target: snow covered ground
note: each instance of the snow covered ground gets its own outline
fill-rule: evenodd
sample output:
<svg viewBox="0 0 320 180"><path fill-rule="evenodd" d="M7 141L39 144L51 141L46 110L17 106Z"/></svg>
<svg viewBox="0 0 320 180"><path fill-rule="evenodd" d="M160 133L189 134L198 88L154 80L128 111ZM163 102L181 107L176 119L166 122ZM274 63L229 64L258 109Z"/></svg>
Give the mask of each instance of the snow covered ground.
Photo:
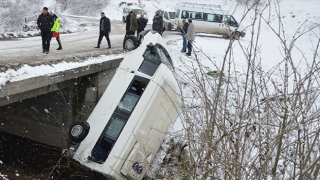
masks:
<svg viewBox="0 0 320 180"><path fill-rule="evenodd" d="M63 62L58 64L50 65L46 65L34 66L34 67L27 65L25 65L18 70L9 69L9 70L3 73L0 73L0 91L1 89L1 85L4 86L8 81L12 82L21 81L21 80L30 78L35 77L48 75L57 73L83 66L100 63L115 59L122 58L125 56L122 54L118 54L116 55L108 55L110 56L101 55L100 57L96 57L90 58L84 61L78 62Z"/></svg>
<svg viewBox="0 0 320 180"><path fill-rule="evenodd" d="M320 16L319 12L320 4L320 0L307 0L303 1L297 0L280 0L280 7L281 19L285 30L284 39L291 40L305 32L306 30L320 25L319 20ZM273 32L269 25L273 28L277 32L279 29L279 21L275 12L276 9L273 3L270 10L265 11L263 16L271 22L268 24L262 20L262 26L260 34L259 46L261 50L260 56L264 72L270 71L284 60L282 46L281 42L277 35ZM197 55L203 64L213 71L218 69L209 61L208 56L219 68L229 44L229 40L224 39L219 36L211 35L207 37L197 36L195 42ZM311 31L304 34L301 38L297 40L296 45L291 53L295 64L300 64L297 68L302 73L308 70L310 61L312 60L317 41L320 35L320 28L317 27ZM52 73L69 68L84 65L79 63L64 63L51 66L42 66L33 68L26 66L17 71L11 70L0 74L0 84L4 84L8 81L17 81L26 78L47 73ZM166 37L172 58L176 67L182 70L194 61L194 57L189 58L180 52L182 48L182 39L178 35ZM241 47L248 47L250 44L250 27L245 37L234 44L233 51L235 57L234 62L235 69L239 72L240 77L246 75L247 60L243 52ZM175 9L175 4L180 1L170 1L163 0L159 1L142 1L142 3L150 18L157 9ZM122 9L118 7L119 1L113 0L104 10L107 16L113 20L122 20ZM233 11L236 6L235 1L230 1L220 0L216 1L206 0L201 0L196 3L212 3L222 5L222 9ZM173 136L178 136L182 129L182 124L178 118L170 133ZM245 6L240 4L233 15L238 21L242 17ZM279 75L284 69L284 65L282 64L276 68L272 75L275 80L279 79ZM111 57L94 58L84 62L86 64L104 61ZM253 15L253 11L243 21L243 25L251 25ZM138 3L134 0L129 0L128 2ZM191 91L187 88L182 91ZM119 55L116 57L121 57L124 55Z"/></svg>

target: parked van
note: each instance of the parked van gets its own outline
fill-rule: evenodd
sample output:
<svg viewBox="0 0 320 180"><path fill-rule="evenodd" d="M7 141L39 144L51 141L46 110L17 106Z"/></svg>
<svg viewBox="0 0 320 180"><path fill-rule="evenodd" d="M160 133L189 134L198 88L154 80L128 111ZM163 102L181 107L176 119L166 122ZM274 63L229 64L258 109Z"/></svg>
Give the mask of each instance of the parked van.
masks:
<svg viewBox="0 0 320 180"><path fill-rule="evenodd" d="M142 8L135 6L128 6L124 8L123 9L123 13L122 17L123 15L122 19L123 23L126 23L126 18L130 13L130 11L134 11L138 12L137 19L140 18L141 14L144 14L144 18L147 19L147 23L148 21L148 17L146 13Z"/></svg>
<svg viewBox="0 0 320 180"><path fill-rule="evenodd" d="M161 16L163 17L163 21L164 21L166 25L166 29L170 31L173 30L175 17L175 13L174 10L161 10L157 11L160 15Z"/></svg>
<svg viewBox="0 0 320 180"><path fill-rule="evenodd" d="M240 37L245 37L246 33L244 32L246 31L244 27L239 25L239 24L233 16L226 11L222 10L220 5L200 4L194 3L190 3L184 2L186 3L179 3L176 5L175 20L175 24L174 28L178 30L183 26L182 21L184 19L192 19L196 29L196 33L209 33L213 34L222 35L225 37L233 37L237 39Z"/></svg>
<svg viewBox="0 0 320 180"><path fill-rule="evenodd" d="M69 129L69 137L74 142L67 154L67 157L87 168L100 174L107 179L122 180L120 179L141 180L149 167L169 129L177 116L180 101L179 97L180 91L174 74L174 70L171 58L166 44L158 32L146 31L144 40L138 48L127 53L112 80L90 116L86 122L76 123ZM136 38L135 36L129 36L125 39Z"/></svg>

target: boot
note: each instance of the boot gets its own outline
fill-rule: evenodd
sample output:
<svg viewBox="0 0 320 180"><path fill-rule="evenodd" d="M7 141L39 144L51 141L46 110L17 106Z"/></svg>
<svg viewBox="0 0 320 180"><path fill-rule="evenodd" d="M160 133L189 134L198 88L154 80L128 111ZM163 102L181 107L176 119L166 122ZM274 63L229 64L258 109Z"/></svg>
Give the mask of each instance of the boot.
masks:
<svg viewBox="0 0 320 180"><path fill-rule="evenodd" d="M56 50L62 50L62 46L58 46L60 47Z"/></svg>
<svg viewBox="0 0 320 180"><path fill-rule="evenodd" d="M45 53L46 51L44 48L42 53Z"/></svg>
<svg viewBox="0 0 320 180"><path fill-rule="evenodd" d="M99 43L96 47L93 48L100 48L100 47Z"/></svg>
<svg viewBox="0 0 320 180"><path fill-rule="evenodd" d="M46 50L46 54L49 54L49 50Z"/></svg>

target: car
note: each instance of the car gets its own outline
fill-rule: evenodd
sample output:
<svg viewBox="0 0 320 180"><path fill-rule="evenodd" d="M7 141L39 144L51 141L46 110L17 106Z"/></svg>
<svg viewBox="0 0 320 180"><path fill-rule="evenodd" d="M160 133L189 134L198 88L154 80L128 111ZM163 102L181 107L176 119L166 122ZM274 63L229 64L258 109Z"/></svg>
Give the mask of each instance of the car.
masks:
<svg viewBox="0 0 320 180"><path fill-rule="evenodd" d="M145 11L141 8L137 6L126 6L128 7L124 7L123 9L123 13L122 17L123 15L122 19L123 23L126 23L127 19L125 18L129 15L130 11L134 11L138 12L137 18L138 18L142 15L140 14L144 14L144 17L147 21L148 23L148 17Z"/></svg>
<svg viewBox="0 0 320 180"><path fill-rule="evenodd" d="M154 31L148 30L139 34L144 37L143 43L134 36L126 36L124 44L129 47L130 42L133 48L126 50L127 52L109 85L90 116L86 122L80 122L73 124L69 130L69 136L72 141L72 145L67 153L68 158L78 163L81 167L92 170L107 179L125 179L140 180L142 179L163 141L169 129L175 120L178 114L180 102L180 90L176 79L172 60L166 44L160 35ZM131 42L139 42L136 44Z"/></svg>
<svg viewBox="0 0 320 180"><path fill-rule="evenodd" d="M231 37L237 39L245 37L246 33L246 29L245 26L239 24L233 16L226 11L222 10L220 5L190 3L184 2L186 3L177 3L175 13L175 23L174 29L180 30L183 25L182 22L183 19L192 19L196 29L196 33L209 33L214 34L221 35L226 38Z"/></svg>
<svg viewBox="0 0 320 180"><path fill-rule="evenodd" d="M159 13L160 16L162 16L164 23L165 21L165 26L167 30L172 31L174 26L175 13L174 10L158 10L157 13Z"/></svg>

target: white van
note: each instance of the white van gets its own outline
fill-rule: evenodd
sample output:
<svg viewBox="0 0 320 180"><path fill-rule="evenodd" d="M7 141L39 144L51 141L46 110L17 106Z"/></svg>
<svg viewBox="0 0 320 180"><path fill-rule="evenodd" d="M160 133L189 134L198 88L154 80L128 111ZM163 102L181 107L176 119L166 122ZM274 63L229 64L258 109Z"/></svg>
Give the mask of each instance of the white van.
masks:
<svg viewBox="0 0 320 180"><path fill-rule="evenodd" d="M166 29L170 31L173 30L175 17L175 11L173 10L158 10L160 11L156 11L160 14L161 17L162 15L163 21L164 21L166 25Z"/></svg>
<svg viewBox="0 0 320 180"><path fill-rule="evenodd" d="M123 23L126 23L126 18L130 13L130 11L134 11L138 12L137 19L140 18L141 14L144 14L144 17L147 21L148 23L148 17L145 11L141 8L137 6L126 6L128 7L124 7L123 9L123 13L122 17L123 15L122 19Z"/></svg>
<svg viewBox="0 0 320 180"><path fill-rule="evenodd" d="M149 31L145 36L144 40L140 46L126 55L105 92L92 113L86 122L75 123L69 130L69 137L74 143L70 148L67 154L67 157L89 169L103 175L107 179L121 180L122 179L141 180L157 152L170 127L175 120L179 107L180 101L179 88L174 73L172 61L166 44L160 35L156 32Z"/></svg>
<svg viewBox="0 0 320 180"><path fill-rule="evenodd" d="M179 3L176 5L175 20L175 24L174 29L180 30L183 25L182 22L183 19L192 19L196 29L196 33L209 33L213 34L222 35L225 37L233 37L237 39L240 37L243 37L247 34L245 33L246 29L242 26L239 26L239 24L234 17L227 12L222 10L220 5L200 4L183 2L185 3Z"/></svg>

